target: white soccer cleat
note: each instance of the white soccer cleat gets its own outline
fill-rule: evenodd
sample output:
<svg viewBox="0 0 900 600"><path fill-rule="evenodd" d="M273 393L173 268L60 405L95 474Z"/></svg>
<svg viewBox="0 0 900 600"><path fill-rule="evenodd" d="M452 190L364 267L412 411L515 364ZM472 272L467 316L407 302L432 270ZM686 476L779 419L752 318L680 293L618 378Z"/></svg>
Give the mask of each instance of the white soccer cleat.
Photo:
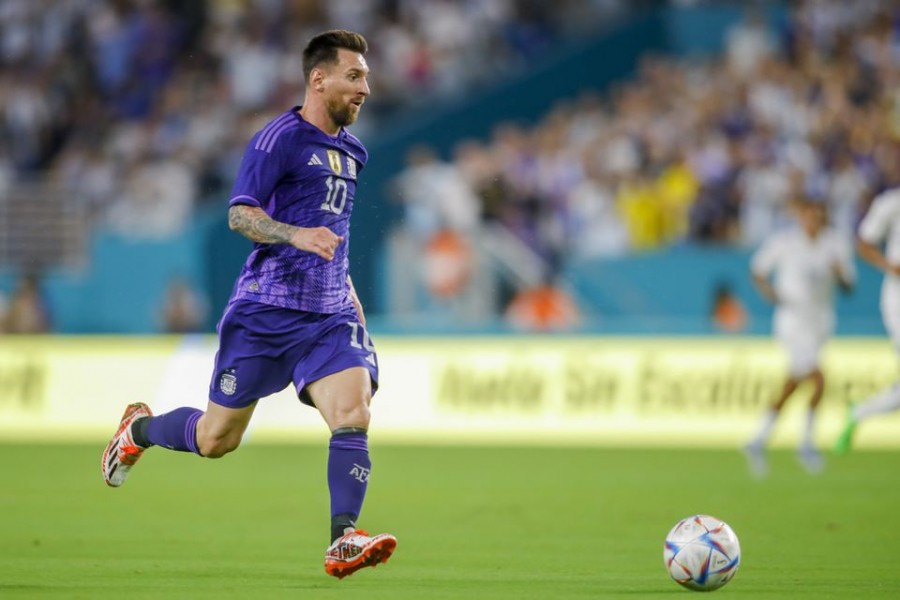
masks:
<svg viewBox="0 0 900 600"><path fill-rule="evenodd" d="M810 446L806 446L799 449L798 454L798 458L801 464L806 471L811 474L820 474L824 469L825 464L822 455L814 448Z"/></svg>
<svg viewBox="0 0 900 600"><path fill-rule="evenodd" d="M764 448L760 443L752 442L743 447L743 452L746 458L748 466L753 476L757 478L762 478L768 475L768 464Z"/></svg>
<svg viewBox="0 0 900 600"><path fill-rule="evenodd" d="M353 573L362 568L370 566L374 567L387 561L396 548L397 540L393 535L385 533L370 537L367 531L357 529L348 533L334 541L326 551L325 560L325 569L327 573L340 579Z"/></svg>
<svg viewBox="0 0 900 600"><path fill-rule="evenodd" d="M134 441L131 434L131 426L137 419L152 416L152 411L145 403L134 403L127 406L116 432L104 450L102 457L102 472L106 484L112 487L118 487L122 485L127 477L130 470L142 455L144 448L137 446Z"/></svg>

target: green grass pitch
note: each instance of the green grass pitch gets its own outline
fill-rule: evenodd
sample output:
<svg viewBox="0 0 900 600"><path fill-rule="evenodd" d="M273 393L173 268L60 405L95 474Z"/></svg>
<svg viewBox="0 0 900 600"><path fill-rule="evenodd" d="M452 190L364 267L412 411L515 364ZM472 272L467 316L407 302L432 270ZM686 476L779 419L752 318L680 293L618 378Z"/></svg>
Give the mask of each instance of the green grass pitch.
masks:
<svg viewBox="0 0 900 600"><path fill-rule="evenodd" d="M374 470L361 525L373 531L389 530L399 538L399 548L389 563L339 581L325 575L321 564L328 530L324 446L251 444L216 462L157 449L149 451L123 488L109 490L102 482L98 463L102 447L79 445L0 445L0 598L174 598L453 599L688 598L692 593L669 580L662 563L662 541L676 520L694 513L709 513L728 521L740 537L744 559L736 578L716 595L757 599L900 598L900 453L861 452L830 461L824 475L806 476L787 451L773 453L771 477L760 482L749 478L739 452L705 450L383 446L373 437Z"/></svg>

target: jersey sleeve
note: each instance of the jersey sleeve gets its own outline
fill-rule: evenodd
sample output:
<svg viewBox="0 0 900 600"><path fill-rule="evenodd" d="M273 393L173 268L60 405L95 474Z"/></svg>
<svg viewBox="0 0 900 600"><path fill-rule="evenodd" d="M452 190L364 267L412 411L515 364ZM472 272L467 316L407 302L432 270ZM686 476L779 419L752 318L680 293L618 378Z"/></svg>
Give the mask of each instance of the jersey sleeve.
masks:
<svg viewBox="0 0 900 600"><path fill-rule="evenodd" d="M881 244L886 238L893 220L900 209L900 190L891 190L877 196L860 224L858 232L859 236L864 242L875 245Z"/></svg>
<svg viewBox="0 0 900 600"><path fill-rule="evenodd" d="M853 258L854 257L853 248L849 240L842 236L835 235L835 248L836 260L842 272L851 284L855 283L856 279L856 270Z"/></svg>
<svg viewBox="0 0 900 600"><path fill-rule="evenodd" d="M243 156L232 190L229 206L241 204L259 207L263 207L271 196L283 174L283 166L281 145L276 143L267 151L258 147L256 135L249 143Z"/></svg>
<svg viewBox="0 0 900 600"><path fill-rule="evenodd" d="M753 275L757 275L763 277L768 277L775 270L780 254L780 249L782 245L780 235L769 239L752 255L750 268Z"/></svg>

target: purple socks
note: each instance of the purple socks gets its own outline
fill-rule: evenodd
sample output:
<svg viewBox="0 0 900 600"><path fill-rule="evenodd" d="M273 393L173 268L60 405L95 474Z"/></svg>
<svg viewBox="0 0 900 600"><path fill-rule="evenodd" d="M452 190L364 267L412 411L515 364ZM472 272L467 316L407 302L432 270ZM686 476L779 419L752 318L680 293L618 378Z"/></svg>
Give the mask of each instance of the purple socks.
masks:
<svg viewBox="0 0 900 600"><path fill-rule="evenodd" d="M366 431L335 432L330 440L327 470L331 502L332 528L332 540L343 535L343 527L355 527L355 522L361 511L366 492L371 465L368 449Z"/></svg>
<svg viewBox="0 0 900 600"><path fill-rule="evenodd" d="M199 454L196 439L196 428L198 420L205 413L197 408L182 407L161 415L153 417L149 417L144 430L147 442L174 450Z"/></svg>

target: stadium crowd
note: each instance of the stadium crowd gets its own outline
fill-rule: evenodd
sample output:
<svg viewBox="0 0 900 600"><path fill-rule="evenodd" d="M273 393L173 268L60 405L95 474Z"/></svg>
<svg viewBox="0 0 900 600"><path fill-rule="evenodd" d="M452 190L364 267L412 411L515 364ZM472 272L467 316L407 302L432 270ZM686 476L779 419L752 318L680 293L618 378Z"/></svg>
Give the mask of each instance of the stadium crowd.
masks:
<svg viewBox="0 0 900 600"><path fill-rule="evenodd" d="M371 100L356 133L415 103L462 92L502 70L521 68L553 42L621 8L620 0L538 2L506 0L380 0L368 2L345 0L4 0L0 5L0 191L15 179L46 173L88 207L98 221L110 223L116 230L142 237L166 236L182 228L195 204L228 188L247 139L267 118L302 98L301 48L312 33L332 26L365 32L371 43L371 63L379 65Z"/></svg>
<svg viewBox="0 0 900 600"><path fill-rule="evenodd" d="M441 176L460 179L446 194L414 208L413 228L427 221L457 229L481 221L503 221L544 256L573 253L591 256L658 247L684 240L755 244L783 219L784 205L800 188L828 200L836 225L850 232L868 194L897 180L898 76L891 66L898 52L898 10L890 1L866 0L852 4L829 0L797 3L782 31L751 17L729 32L725 55L707 63L648 57L635 78L617 86L606 98L591 94L561 104L532 129L504 123L491 139L462 142ZM264 118L299 98L303 86L299 46L310 32L336 25L367 32L379 70L366 116L356 128L372 127L395 111L453 95L539 55L553 40L594 23L622 6L614 0L552 3L513 1L384 0L362 3L349 0L197 0L190 2L158 0L8 0L0 6L0 191L16 179L44 172L119 230L145 236L165 235L181 228L195 204L227 187L246 139ZM422 167L423 152L417 149L410 170Z"/></svg>
<svg viewBox="0 0 900 600"><path fill-rule="evenodd" d="M753 10L727 34L724 54L704 61L647 56L634 78L618 85L606 96L589 93L575 100L562 102L531 128L509 123L499 125L490 140L469 140L459 145L450 160L442 161L426 148L416 148L398 182L408 209L407 225L419 237L427 238L430 228L470 231L485 222L502 222L552 265L562 256L601 256L658 248L685 242L757 245L767 233L787 222L790 200L804 194L828 203L835 227L850 236L873 192L900 183L900 76L895 66L900 54L900 10L895 3L872 0L851 3L823 0L796 3L783 27L774 27ZM442 179L428 195L414 192L422 169Z"/></svg>
<svg viewBox="0 0 900 600"><path fill-rule="evenodd" d="M554 270L568 257L600 257L688 243L756 244L787 220L788 202L802 193L828 203L835 226L850 236L873 192L900 183L900 76L893 65L900 56L900 8L886 0L802 0L790 4L786 22L776 25L753 11L728 33L723 54L708 59L647 56L632 79L561 102L534 125L499 123L490 139L465 139L444 159L425 145L413 149L395 190L407 208L403 227L425 245L440 231L474 235L485 224L503 226ZM372 77L372 97L354 131L363 138L398 115L525 69L552 44L596 29L597 24L633 3L616 0L376 0L368 3L349 0L6 0L0 4L0 194L17 180L49 179L101 223L134 237L165 237L183 230L198 204L226 195L246 141L269 117L302 98L301 47L312 32L339 26L365 32L379 77Z"/></svg>

